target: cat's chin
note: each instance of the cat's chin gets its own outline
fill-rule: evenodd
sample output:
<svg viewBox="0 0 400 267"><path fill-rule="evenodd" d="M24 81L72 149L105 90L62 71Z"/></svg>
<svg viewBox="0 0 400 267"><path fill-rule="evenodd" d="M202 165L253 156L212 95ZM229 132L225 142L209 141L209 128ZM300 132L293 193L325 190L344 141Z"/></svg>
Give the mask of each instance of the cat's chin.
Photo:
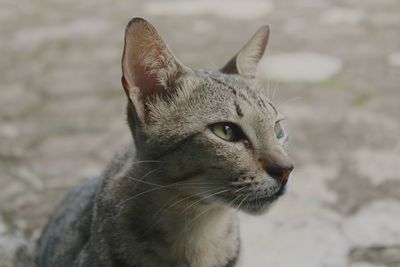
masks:
<svg viewBox="0 0 400 267"><path fill-rule="evenodd" d="M267 202L260 203L262 202L255 203L255 202L248 203L244 203L240 208L241 211L251 215L262 215L266 213L270 208L274 202L275 201L267 201Z"/></svg>
<svg viewBox="0 0 400 267"><path fill-rule="evenodd" d="M253 207L241 208L240 210L245 213L250 215L257 216L262 215L268 212L272 204L271 202L269 205L266 205L262 207Z"/></svg>
<svg viewBox="0 0 400 267"><path fill-rule="evenodd" d="M244 212L253 215L261 215L267 212L272 205L279 198L286 192L286 188L282 187L278 192L271 196L259 197L246 200L241 204L239 209Z"/></svg>

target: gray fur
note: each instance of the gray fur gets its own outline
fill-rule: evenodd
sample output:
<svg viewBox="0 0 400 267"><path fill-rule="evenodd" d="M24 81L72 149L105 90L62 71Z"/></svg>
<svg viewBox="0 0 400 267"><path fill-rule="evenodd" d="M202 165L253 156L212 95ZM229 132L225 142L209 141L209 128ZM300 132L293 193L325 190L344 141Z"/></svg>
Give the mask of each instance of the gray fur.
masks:
<svg viewBox="0 0 400 267"><path fill-rule="evenodd" d="M267 27L261 28L245 47L226 66L219 71L192 70L184 66L176 60L154 28L143 19L135 18L128 25L125 38L125 47L123 59L123 85L128 98L128 122L133 136L134 142L112 160L100 178L90 180L71 193L55 211L43 233L38 245L38 262L41 267L101 266L114 267L231 267L239 265L240 239L235 209L239 209L254 214L260 214L266 211L271 203L284 191L284 184L278 179L269 176L266 171L266 165L291 165L286 150L287 137L277 139L274 129L278 114L268 99L256 86L253 78L256 65L264 51L268 35ZM207 126L219 122L231 122L241 126L249 141L227 142L216 136Z"/></svg>

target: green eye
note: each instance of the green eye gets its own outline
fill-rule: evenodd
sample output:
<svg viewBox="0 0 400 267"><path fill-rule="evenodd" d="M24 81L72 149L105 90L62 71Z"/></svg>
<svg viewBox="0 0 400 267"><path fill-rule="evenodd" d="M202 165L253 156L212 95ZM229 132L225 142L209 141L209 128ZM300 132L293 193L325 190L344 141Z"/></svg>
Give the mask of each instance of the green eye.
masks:
<svg viewBox="0 0 400 267"><path fill-rule="evenodd" d="M285 134L285 133L279 122L276 122L274 130L275 134L278 139L281 139Z"/></svg>
<svg viewBox="0 0 400 267"><path fill-rule="evenodd" d="M222 123L217 123L210 126L210 130L217 136L226 141L230 141L232 142L244 139L244 135L240 128L236 125L232 123L224 122Z"/></svg>

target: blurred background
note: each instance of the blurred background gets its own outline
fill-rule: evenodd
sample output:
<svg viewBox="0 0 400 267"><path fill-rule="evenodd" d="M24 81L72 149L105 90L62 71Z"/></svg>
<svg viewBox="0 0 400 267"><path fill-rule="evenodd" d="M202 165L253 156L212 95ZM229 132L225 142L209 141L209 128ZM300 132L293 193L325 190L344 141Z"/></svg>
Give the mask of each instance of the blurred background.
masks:
<svg viewBox="0 0 400 267"><path fill-rule="evenodd" d="M236 53L261 24L269 24L271 28L269 47L259 69L259 76L275 103L288 118L286 122L291 140L291 152L296 162L290 192L263 217L242 216L243 266L250 267L400 267L400 175L398 169L400 160L400 0L258 0L244 1L214 0L125 1L85 0L54 1L1 0L0 7L0 251L12 251L19 245L10 241L14 237L35 238L54 207L70 189L86 179L99 174L115 151L131 139L125 120L125 95L120 84L121 71L120 64L125 26L132 16L141 16L153 23L182 63L194 68L218 68ZM0 259L0 267L8 265Z"/></svg>

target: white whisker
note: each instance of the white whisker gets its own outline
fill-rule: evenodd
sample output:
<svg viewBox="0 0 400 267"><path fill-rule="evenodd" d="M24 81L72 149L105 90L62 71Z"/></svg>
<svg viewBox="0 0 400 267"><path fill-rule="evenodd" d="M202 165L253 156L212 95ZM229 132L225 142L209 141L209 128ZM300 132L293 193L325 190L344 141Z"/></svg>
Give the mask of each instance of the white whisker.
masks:
<svg viewBox="0 0 400 267"><path fill-rule="evenodd" d="M248 193L242 200L237 207L237 211L235 212L238 212L239 211L241 206L244 202L250 195L250 193Z"/></svg>
<svg viewBox="0 0 400 267"><path fill-rule="evenodd" d="M182 213L185 213L186 209L187 210L196 204L211 197L215 195L229 191L229 189L225 189L223 190L222 190L212 194L205 197L203 197L199 200L193 203L185 208Z"/></svg>
<svg viewBox="0 0 400 267"><path fill-rule="evenodd" d="M303 97L299 96L295 97L293 97L284 101L280 103L281 106L286 105L291 102L297 101L301 99L303 99Z"/></svg>
<svg viewBox="0 0 400 267"><path fill-rule="evenodd" d="M280 81L276 81L273 91L271 101L274 101L275 95L280 83Z"/></svg>

